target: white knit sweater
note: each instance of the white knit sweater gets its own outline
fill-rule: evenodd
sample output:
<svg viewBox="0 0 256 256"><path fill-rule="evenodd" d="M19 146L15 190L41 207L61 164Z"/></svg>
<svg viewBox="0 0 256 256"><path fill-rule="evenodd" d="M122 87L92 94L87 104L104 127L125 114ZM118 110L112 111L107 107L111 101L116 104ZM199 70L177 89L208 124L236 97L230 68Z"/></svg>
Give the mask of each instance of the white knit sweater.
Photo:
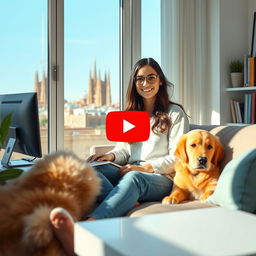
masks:
<svg viewBox="0 0 256 256"><path fill-rule="evenodd" d="M176 144L182 135L188 132L189 128L189 122L187 117L183 110L177 105L171 104L169 111L169 115L171 123L171 126L168 133L162 134L163 133L156 134L150 131L150 136L148 140L143 142L131 143L118 142L113 150L109 152L114 153L115 157L114 163L115 162L121 165L124 165L128 163L132 163L136 161L144 161L151 164L153 168L155 173L161 174L165 174L169 175L173 173L173 169L175 158L173 154L176 148ZM153 118L150 119L151 127L154 122ZM143 166L143 162L141 163Z"/></svg>

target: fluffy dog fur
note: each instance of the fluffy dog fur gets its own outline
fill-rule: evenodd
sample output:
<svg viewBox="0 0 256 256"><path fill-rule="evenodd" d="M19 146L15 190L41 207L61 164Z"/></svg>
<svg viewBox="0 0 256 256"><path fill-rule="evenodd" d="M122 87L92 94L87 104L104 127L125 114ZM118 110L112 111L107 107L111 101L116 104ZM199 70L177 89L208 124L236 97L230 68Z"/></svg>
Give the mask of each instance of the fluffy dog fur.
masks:
<svg viewBox="0 0 256 256"><path fill-rule="evenodd" d="M177 145L177 148L174 154L178 159L175 165L175 175L173 181L173 188L171 194L165 197L162 201L163 204L174 204L179 203L187 199L199 199L200 201L204 201L214 192L220 172L218 165L219 161L223 158L224 154L223 148L218 138L207 131L196 129L198 130L193 130L182 136Z"/></svg>
<svg viewBox="0 0 256 256"><path fill-rule="evenodd" d="M0 187L0 255L47 255L51 256L64 254L58 242L54 237L49 220L49 215L51 210L56 207L62 207L66 209L76 221L81 220L89 211L93 204L100 189L100 181L93 169L75 155L67 152L57 152L44 157L44 159L40 160L28 171L22 174L20 177L5 185Z"/></svg>

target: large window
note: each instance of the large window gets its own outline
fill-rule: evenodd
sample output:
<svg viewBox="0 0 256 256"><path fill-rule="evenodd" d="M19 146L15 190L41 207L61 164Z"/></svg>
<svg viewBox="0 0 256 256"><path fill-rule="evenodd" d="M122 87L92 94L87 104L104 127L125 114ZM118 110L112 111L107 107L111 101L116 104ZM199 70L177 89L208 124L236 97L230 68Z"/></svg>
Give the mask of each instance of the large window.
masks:
<svg viewBox="0 0 256 256"><path fill-rule="evenodd" d="M128 82L132 64L140 57L154 57L161 65L160 42L160 0L141 0L141 6L139 1L115 0L79 0L75 1L67 0L26 0L22 1L15 0L11 1L0 1L1 12L0 20L3 28L0 35L1 45L0 66L1 70L0 83L0 94L36 91L38 94L42 146L44 154L48 153L48 148L52 151L63 147L73 151L83 158L89 155L93 146L112 143L107 140L105 134L105 121L106 115L109 111L118 110L121 102L120 95L122 95L122 105ZM141 19L141 29L135 26ZM132 6L136 8L131 12ZM132 17L136 22L131 22Z"/></svg>
<svg viewBox="0 0 256 256"><path fill-rule="evenodd" d="M119 0L112 0L108 1L102 0L80 0L78 1L66 0L64 8L65 9L64 34L64 79L65 83L64 96L65 100L64 111L64 147L73 151L81 157L85 157L89 156L91 147L98 144L110 144L105 135L105 120L107 112L119 109Z"/></svg>
<svg viewBox="0 0 256 256"><path fill-rule="evenodd" d="M1 1L0 6L1 11L0 20L1 27L0 40L1 44L0 51L0 68L1 72L0 81L0 94L7 94L29 92L37 91L38 98L40 121L42 148L44 154L48 152L47 132L48 128L47 93L48 84L47 63L48 63L47 34L48 7L47 0L13 0L11 1ZM21 157L14 153L14 156Z"/></svg>
<svg viewBox="0 0 256 256"><path fill-rule="evenodd" d="M161 0L141 0L141 54L142 58L152 57L153 58L161 65L161 37L160 14Z"/></svg>

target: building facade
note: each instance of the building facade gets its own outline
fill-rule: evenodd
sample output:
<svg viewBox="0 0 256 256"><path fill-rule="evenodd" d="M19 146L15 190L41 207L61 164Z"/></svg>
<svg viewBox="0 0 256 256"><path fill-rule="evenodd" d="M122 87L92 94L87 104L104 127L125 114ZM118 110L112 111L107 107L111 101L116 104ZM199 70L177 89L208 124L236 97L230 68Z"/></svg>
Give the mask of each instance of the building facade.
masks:
<svg viewBox="0 0 256 256"><path fill-rule="evenodd" d="M39 77L38 72L35 73L34 88L34 90L37 94L38 99L38 103L39 107L44 108L46 108L48 103L48 99L47 97L48 91L47 82L47 78L44 71L43 71L42 75L42 79L43 80L39 81Z"/></svg>
<svg viewBox="0 0 256 256"><path fill-rule="evenodd" d="M73 102L82 106L92 106L96 107L107 106L111 106L111 97L110 78L110 74L108 71L108 75L105 71L104 80L101 80L101 71L97 71L96 61L94 65L93 75L90 71L87 89L87 98L78 99ZM38 103L39 107L46 108L48 103L47 94L48 94L47 79L44 71L42 74L42 78L40 82L38 72L35 73L34 87L34 91L37 92L38 98Z"/></svg>
<svg viewBox="0 0 256 256"><path fill-rule="evenodd" d="M101 80L101 75L100 70L97 72L96 62L95 61L93 75L90 71L89 77L88 86L87 100L86 101L87 105L92 105L96 107L105 106L110 106L111 104L111 99L110 78L110 73L105 73L104 78L104 80Z"/></svg>

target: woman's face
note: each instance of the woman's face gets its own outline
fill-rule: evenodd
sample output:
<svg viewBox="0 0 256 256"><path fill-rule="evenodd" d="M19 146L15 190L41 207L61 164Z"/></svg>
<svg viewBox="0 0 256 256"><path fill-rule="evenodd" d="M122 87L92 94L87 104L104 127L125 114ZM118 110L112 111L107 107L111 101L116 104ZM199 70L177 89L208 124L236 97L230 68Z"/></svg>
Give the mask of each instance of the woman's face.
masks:
<svg viewBox="0 0 256 256"><path fill-rule="evenodd" d="M155 98L159 90L159 86L161 85L160 81L159 76L155 70L154 68L153 68L149 65L145 65L139 69L135 78L136 89L138 93L144 100L153 99Z"/></svg>

